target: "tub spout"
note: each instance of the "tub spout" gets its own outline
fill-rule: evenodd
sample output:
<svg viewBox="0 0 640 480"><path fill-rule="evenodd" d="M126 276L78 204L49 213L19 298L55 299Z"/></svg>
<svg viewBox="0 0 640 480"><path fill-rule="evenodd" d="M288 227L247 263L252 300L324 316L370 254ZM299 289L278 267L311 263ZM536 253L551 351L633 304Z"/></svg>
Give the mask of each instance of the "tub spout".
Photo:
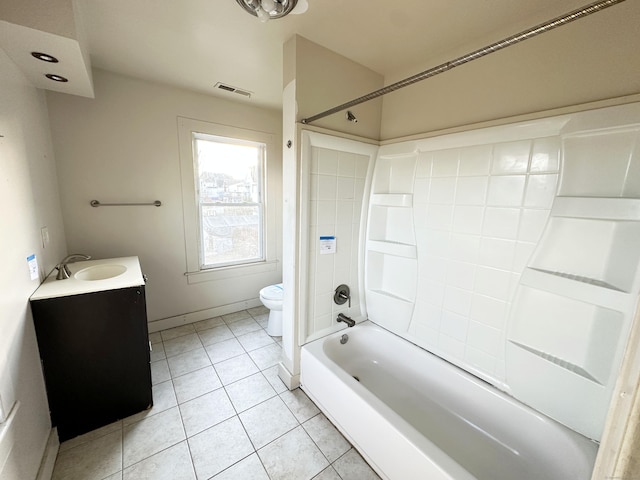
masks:
<svg viewBox="0 0 640 480"><path fill-rule="evenodd" d="M352 327L355 325L355 321L342 313L339 313L337 317L337 322L342 322L347 323L348 327Z"/></svg>

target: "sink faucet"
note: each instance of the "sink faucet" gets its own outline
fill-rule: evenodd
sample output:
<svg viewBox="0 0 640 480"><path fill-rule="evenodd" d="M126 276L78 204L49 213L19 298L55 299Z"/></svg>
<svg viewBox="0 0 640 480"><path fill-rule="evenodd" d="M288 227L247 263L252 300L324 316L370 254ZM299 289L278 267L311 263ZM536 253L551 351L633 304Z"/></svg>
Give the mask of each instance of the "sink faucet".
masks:
<svg viewBox="0 0 640 480"><path fill-rule="evenodd" d="M56 280L68 279L72 275L68 268L67 264L77 259L89 260L92 256L81 254L72 254L67 256L55 267L58 271L56 278Z"/></svg>
<svg viewBox="0 0 640 480"><path fill-rule="evenodd" d="M352 327L355 325L355 321L342 313L339 313L337 317L337 322L342 322L347 323L348 327Z"/></svg>

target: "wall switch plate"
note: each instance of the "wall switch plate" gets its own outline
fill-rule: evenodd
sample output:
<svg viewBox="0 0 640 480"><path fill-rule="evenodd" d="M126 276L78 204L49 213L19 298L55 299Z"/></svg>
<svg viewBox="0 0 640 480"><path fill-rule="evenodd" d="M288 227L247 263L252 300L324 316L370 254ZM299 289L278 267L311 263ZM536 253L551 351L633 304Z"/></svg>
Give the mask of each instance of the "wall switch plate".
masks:
<svg viewBox="0 0 640 480"><path fill-rule="evenodd" d="M50 239L49 236L48 228L46 226L41 228L41 230L42 248L45 249L48 247Z"/></svg>

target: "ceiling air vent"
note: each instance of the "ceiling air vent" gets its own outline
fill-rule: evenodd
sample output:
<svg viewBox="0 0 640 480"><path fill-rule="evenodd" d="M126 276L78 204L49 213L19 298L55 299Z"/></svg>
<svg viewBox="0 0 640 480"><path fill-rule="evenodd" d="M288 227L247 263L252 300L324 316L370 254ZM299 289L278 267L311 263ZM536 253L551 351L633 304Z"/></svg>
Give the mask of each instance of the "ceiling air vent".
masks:
<svg viewBox="0 0 640 480"><path fill-rule="evenodd" d="M245 90L244 90L219 82L215 84L214 88L216 88L225 91L238 94L245 97L250 98L252 94L253 93Z"/></svg>

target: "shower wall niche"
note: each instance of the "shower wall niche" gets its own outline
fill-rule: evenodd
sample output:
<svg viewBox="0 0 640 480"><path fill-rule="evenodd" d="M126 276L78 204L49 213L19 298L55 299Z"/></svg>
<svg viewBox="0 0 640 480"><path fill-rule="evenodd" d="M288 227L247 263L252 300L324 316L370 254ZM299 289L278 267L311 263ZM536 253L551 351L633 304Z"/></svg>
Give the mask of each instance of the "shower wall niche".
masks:
<svg viewBox="0 0 640 480"><path fill-rule="evenodd" d="M588 437L599 440L638 301L640 281L640 105L636 104L381 146L372 177L365 248L364 273L366 308L371 320L484 379Z"/></svg>
<svg viewBox="0 0 640 480"><path fill-rule="evenodd" d="M373 181L366 247L367 254L366 267L367 308L377 313L380 325L389 327L391 321L395 328L405 329L408 325L416 298L417 252L413 220L413 182L417 158L416 152L405 155L380 157L377 162L376 171Z"/></svg>

